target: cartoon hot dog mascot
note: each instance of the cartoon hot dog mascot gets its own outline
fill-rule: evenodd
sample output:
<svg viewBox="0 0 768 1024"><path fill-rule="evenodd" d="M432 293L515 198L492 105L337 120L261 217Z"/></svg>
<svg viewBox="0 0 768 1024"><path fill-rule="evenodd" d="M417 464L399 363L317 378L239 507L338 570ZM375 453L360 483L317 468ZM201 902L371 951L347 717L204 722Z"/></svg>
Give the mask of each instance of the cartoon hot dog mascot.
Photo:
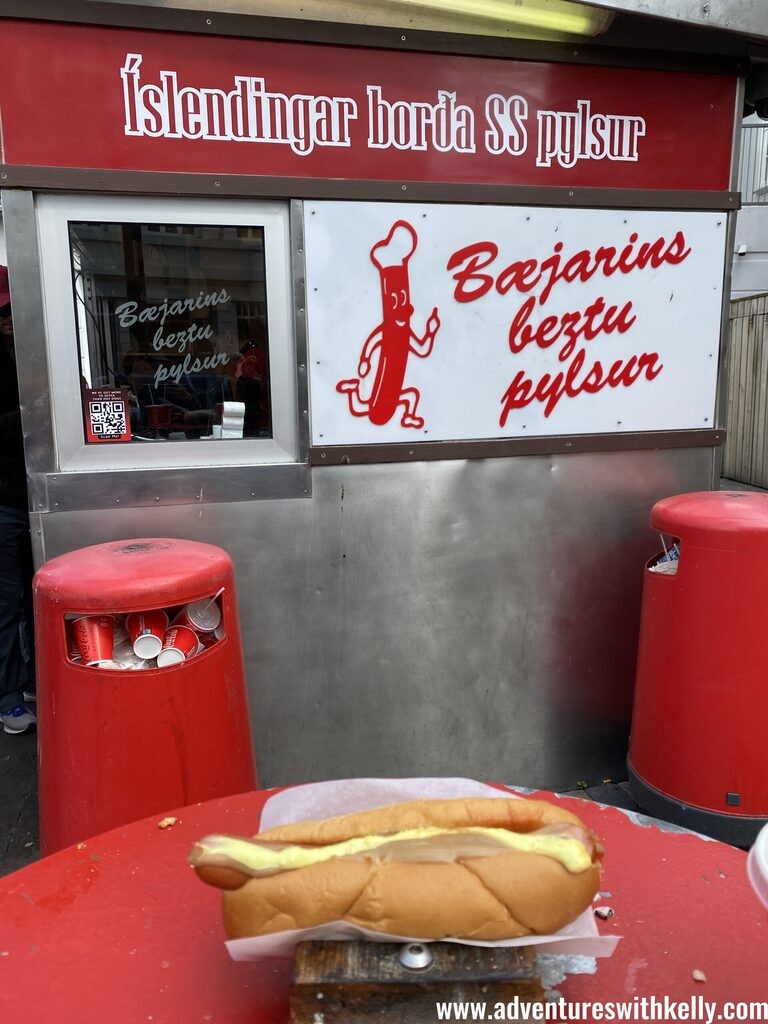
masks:
<svg viewBox="0 0 768 1024"><path fill-rule="evenodd" d="M601 847L578 817L557 805L525 799L473 798L406 802L321 821L307 821L274 828L249 839L212 835L195 844L189 859L202 880L224 890L224 924L230 939L311 927L341 919L379 933L426 939L460 938L489 941L557 931L589 906L599 886Z"/></svg>

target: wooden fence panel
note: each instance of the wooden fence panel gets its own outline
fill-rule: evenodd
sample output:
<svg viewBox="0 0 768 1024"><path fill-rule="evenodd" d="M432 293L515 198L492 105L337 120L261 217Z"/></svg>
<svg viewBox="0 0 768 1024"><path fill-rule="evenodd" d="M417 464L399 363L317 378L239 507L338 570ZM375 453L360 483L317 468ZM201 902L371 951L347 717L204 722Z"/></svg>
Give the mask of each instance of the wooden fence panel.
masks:
<svg viewBox="0 0 768 1024"><path fill-rule="evenodd" d="M739 482L768 488L768 293L731 301L730 307L730 349L726 420L727 435L723 456L723 476Z"/></svg>

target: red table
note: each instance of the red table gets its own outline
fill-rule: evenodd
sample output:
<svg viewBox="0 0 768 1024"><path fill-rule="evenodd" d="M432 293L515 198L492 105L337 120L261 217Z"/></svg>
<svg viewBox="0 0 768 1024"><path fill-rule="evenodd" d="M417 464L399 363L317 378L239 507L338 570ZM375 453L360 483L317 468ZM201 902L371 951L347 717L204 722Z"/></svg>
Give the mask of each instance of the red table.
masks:
<svg viewBox="0 0 768 1024"><path fill-rule="evenodd" d="M69 848L0 879L0 1020L15 1024L114 1024L189 1024L209 1021L223 1024L282 1024L286 1019L287 968L281 963L233 963L224 948L218 893L200 883L184 861L194 840L214 831L249 834L256 831L262 806L270 792L260 791L189 806L173 813L179 822L165 829L158 828L159 814ZM569 1000L627 1000L648 995L688 1001L693 995L716 1001L768 1000L768 915L751 892L745 874L746 855L738 849L688 833L677 833L635 823L625 812L586 801L562 798L563 805L576 811L602 838L606 851L602 889L613 894L596 905L613 907L616 916L599 923L601 932L623 935L614 956L597 960L597 974L572 974L557 988ZM706 982L695 982L692 971L704 971Z"/></svg>

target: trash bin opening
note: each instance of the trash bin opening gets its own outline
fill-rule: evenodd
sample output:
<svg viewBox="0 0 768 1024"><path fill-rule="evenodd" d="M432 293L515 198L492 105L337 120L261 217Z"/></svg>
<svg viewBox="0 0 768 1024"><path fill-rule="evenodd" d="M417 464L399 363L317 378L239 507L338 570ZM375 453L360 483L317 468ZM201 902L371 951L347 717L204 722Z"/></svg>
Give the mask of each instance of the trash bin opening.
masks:
<svg viewBox="0 0 768 1024"><path fill-rule="evenodd" d="M662 551L653 556L647 564L648 570L661 575L675 575L678 571L681 555L682 544L679 538L673 538L668 541L663 534L660 534L662 546Z"/></svg>
<svg viewBox="0 0 768 1024"><path fill-rule="evenodd" d="M64 616L67 659L71 662L89 668L114 671L159 669L177 666L188 661L221 642L227 634L222 612L221 591L183 605L124 613L112 613Z"/></svg>

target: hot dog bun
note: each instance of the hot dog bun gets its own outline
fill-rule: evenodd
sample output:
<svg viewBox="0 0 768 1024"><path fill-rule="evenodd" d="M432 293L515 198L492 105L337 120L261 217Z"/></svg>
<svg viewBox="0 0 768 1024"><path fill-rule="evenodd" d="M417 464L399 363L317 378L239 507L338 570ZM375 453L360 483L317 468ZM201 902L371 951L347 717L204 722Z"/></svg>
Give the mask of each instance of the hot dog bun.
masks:
<svg viewBox="0 0 768 1024"><path fill-rule="evenodd" d="M296 823L268 830L253 838L254 848L280 851L286 843L306 861L316 855L328 858L286 870L253 867L243 842L212 836L196 845L190 858L202 879L224 889L224 927L230 939L309 927L341 919L379 933L427 939L460 938L487 941L556 931L588 907L599 886L599 847L578 817L557 805L524 799L478 798L459 800L428 800L397 804L331 819ZM340 857L323 848L361 838L377 837L375 847ZM506 842L524 844L524 849L508 848Z"/></svg>

